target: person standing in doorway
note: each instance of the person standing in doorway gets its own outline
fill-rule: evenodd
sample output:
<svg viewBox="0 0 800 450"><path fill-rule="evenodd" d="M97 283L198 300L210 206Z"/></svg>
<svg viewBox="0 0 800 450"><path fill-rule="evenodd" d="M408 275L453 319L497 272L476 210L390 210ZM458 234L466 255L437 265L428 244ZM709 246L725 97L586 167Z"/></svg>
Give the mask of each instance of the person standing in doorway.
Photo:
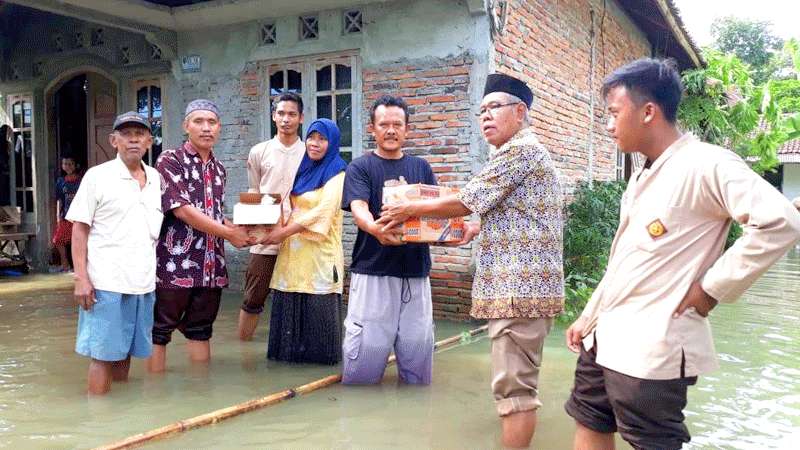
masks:
<svg viewBox="0 0 800 450"><path fill-rule="evenodd" d="M432 376L433 332L431 291L429 276L431 261L428 244L405 244L400 238L402 231L396 228L384 231L376 221L381 212L383 186L404 182L435 185L436 181L431 166L424 159L404 153L403 146L408 128L408 107L401 98L384 95L376 100L371 109L368 129L375 139L376 150L354 160L347 168L341 208L352 212L358 231L352 255L350 288L343 346L343 384L377 384L382 380L390 351L395 350L400 381L410 384L430 384Z"/></svg>
<svg viewBox="0 0 800 450"><path fill-rule="evenodd" d="M548 152L539 142L529 124L528 113L534 94L524 82L506 74L490 74L487 79L478 117L484 138L492 147L487 164L457 195L436 199L397 203L385 206L379 223L390 228L412 216L457 217L477 213L481 219L479 224L469 224L461 246L480 233L473 287L471 315L478 319L488 319L491 342L492 386L497 412L502 418L502 439L504 447L515 448L529 447L537 422L536 412L542 405L538 395L538 377L542 361L544 342L556 317L563 309L564 294L562 240L562 218L563 198L559 177Z"/></svg>
<svg viewBox="0 0 800 450"><path fill-rule="evenodd" d="M116 117L109 143L118 151L116 158L88 170L63 221L73 222L72 240L75 271L74 295L79 306L78 332L75 351L91 359L88 372L88 394L105 394L110 390L112 381L127 381L131 357L144 358L151 356L152 346L153 308L155 300L156 272L155 246L162 222L160 177L157 171L143 163L142 158L153 142L149 122L134 111Z"/></svg>
<svg viewBox="0 0 800 450"><path fill-rule="evenodd" d="M211 354L210 345L214 322L219 311L222 289L229 284L224 251L224 239L238 248L253 244L245 228L236 226L224 217L224 196L226 173L224 166L214 155L213 148L220 134L221 126L218 107L210 101L199 99L188 103L182 128L189 138L181 147L162 152L157 161L157 168L162 178L162 202L165 220L157 247L157 279L155 315L153 330L153 356L147 361L150 372L163 372L166 367L166 347L174 330L178 328L188 340L187 348L191 362L208 362Z"/></svg>
<svg viewBox="0 0 800 450"><path fill-rule="evenodd" d="M687 402L688 387L718 366L708 316L719 302L733 302L800 238L800 215L788 200L731 151L703 142L679 129L676 117L683 89L679 73L670 61L643 58L615 70L605 81L602 88L608 115L607 130L622 152L639 152L646 157L645 165L634 173L621 200L619 225L612 244L606 272L580 317L566 331L566 345L579 355L571 395L564 408L576 420L575 450L613 450L615 431L636 449L680 450L690 439L683 412ZM742 224L743 234L727 251L723 251L732 220Z"/></svg>
<svg viewBox="0 0 800 450"><path fill-rule="evenodd" d="M73 157L69 156L64 156L61 160L61 168L65 175L58 178L55 185L56 211L57 225L52 239L52 243L56 248L58 252L61 266L60 272L68 272L72 271L67 253L67 247L71 242L72 223L65 218L73 199L78 191L81 181L81 177L78 171L77 163Z"/></svg>
<svg viewBox="0 0 800 450"><path fill-rule="evenodd" d="M285 218L291 213L289 198L298 168L306 151L305 146L297 133L303 121L303 101L299 94L286 92L279 95L274 99L272 120L276 123L277 135L268 141L257 144L250 151L247 164L249 187L250 192L259 192L265 194L280 194ZM244 299L239 315L238 332L240 340L250 340L253 336L270 290L270 284L278 253L279 247L278 243L253 245L250 250L250 257L245 276Z"/></svg>

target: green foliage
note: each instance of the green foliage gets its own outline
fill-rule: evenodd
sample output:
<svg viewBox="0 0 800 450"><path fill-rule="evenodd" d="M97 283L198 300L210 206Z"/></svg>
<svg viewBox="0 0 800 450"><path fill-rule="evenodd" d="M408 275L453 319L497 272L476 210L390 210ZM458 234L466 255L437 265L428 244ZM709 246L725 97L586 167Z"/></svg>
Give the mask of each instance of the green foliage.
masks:
<svg viewBox="0 0 800 450"><path fill-rule="evenodd" d="M568 215L564 231L564 243L565 301L565 311L558 318L559 322L569 324L578 318L604 274L607 266L611 245L619 223L619 206L626 182L615 181L611 182L580 183L577 187L574 200L567 208ZM728 235L725 249L729 248L742 234L742 227L734 221Z"/></svg>
<svg viewBox="0 0 800 450"><path fill-rule="evenodd" d="M783 41L770 30L770 22L760 21L730 17L718 18L712 23L711 32L715 42L715 48L723 53L733 53L742 61L749 65L753 71L753 78L757 84L761 84L770 78L777 69L773 56L783 47Z"/></svg>
<svg viewBox="0 0 800 450"><path fill-rule="evenodd" d="M795 73L797 79L800 80L800 41L795 38L790 38L784 45L783 51L784 55L788 57L791 61L793 69Z"/></svg>
<svg viewBox="0 0 800 450"><path fill-rule="evenodd" d="M741 226L737 222L733 222L729 231L728 235L726 239L725 249L730 248L739 237L741 237L743 231Z"/></svg>
<svg viewBox="0 0 800 450"><path fill-rule="evenodd" d="M702 140L734 150L741 156L752 163L751 168L761 174L778 166L777 150L790 136L789 130L790 120L783 116L780 104L772 94L776 82L772 81L758 87L753 83L748 66L733 54L725 54L712 50L704 52L708 67L684 72L683 79L686 89L686 96L679 109L678 118L684 128L694 133Z"/></svg>
<svg viewBox="0 0 800 450"><path fill-rule="evenodd" d="M800 79L790 79L788 80L784 80L772 81L770 84L770 94L775 100L782 111L790 113L796 113L800 112Z"/></svg>
<svg viewBox="0 0 800 450"><path fill-rule="evenodd" d="M619 208L620 200L625 188L625 182L601 182L589 183L583 182L578 185L573 202L567 208L567 219L564 232L564 259L566 303L564 312L558 320L568 323L578 317L604 273L607 263L610 249L619 221Z"/></svg>

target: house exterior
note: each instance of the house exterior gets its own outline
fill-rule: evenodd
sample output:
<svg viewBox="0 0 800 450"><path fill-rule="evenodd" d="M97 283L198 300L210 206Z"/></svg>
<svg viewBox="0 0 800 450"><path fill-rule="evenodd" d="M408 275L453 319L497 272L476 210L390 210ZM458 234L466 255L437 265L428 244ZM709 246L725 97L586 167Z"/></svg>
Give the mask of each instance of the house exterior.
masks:
<svg viewBox="0 0 800 450"><path fill-rule="evenodd" d="M387 92L405 97L412 110L408 152L427 158L441 183L459 187L480 169L488 154L475 117L486 75L499 70L525 79L536 92L531 122L570 187L580 180L607 180L623 177L628 165L604 131L603 104L599 91L603 78L617 66L643 56L674 57L683 69L703 64L670 0L297 0L290 2L271 0L0 0L0 110L12 129L10 175L6 189L11 204L21 207L26 223L38 233L31 246L34 267L46 268L49 241L54 224L53 190L61 155L71 154L86 168L114 157L106 139L115 115L134 108L150 118L158 136L147 162L153 162L161 150L181 143L183 109L191 98L208 97L221 107L223 131L215 152L228 169L227 203L230 210L238 192L247 190L245 164L250 146L273 136L269 115L271 95L289 88L304 96L306 124L319 117L332 117L343 131L343 152L352 159L373 147L366 130L369 104L378 96ZM434 248L432 282L437 317L465 318L470 308L471 248ZM227 249L233 283L241 283L247 252ZM345 232L345 250L348 255L357 230L349 220Z"/></svg>
<svg viewBox="0 0 800 450"><path fill-rule="evenodd" d="M777 158L780 163L774 172L765 174L765 178L784 194L784 196L790 200L800 197L800 139L795 139L785 143L777 150Z"/></svg>

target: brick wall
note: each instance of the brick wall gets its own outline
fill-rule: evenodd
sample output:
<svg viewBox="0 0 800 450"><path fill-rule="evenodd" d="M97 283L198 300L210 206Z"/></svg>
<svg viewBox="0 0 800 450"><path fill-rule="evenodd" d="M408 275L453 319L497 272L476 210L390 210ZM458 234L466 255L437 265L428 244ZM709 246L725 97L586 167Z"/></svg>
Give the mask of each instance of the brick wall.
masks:
<svg viewBox="0 0 800 450"><path fill-rule="evenodd" d="M541 141L550 151L555 163L568 183L588 177L590 132L594 133L594 162L593 179L598 180L614 179L616 163L616 147L605 131L603 100L599 94L603 79L618 66L635 59L650 54L650 45L642 33L636 29L628 17L611 1L604 1L574 0L511 0L509 4L509 11L504 34L495 38L493 61L497 71L512 74L525 80L533 88L535 97L531 113L532 123ZM594 86L595 104L593 129L589 124L589 111L592 90L590 86L591 34L591 9L595 17L595 45Z"/></svg>
<svg viewBox="0 0 800 450"><path fill-rule="evenodd" d="M250 148L260 141L259 128L259 117L266 112L261 111L260 96L261 77L263 73L262 67L256 61L246 64L237 78L223 75L213 77L205 76L188 77L180 82L181 100L183 105L196 98L206 98L215 102L220 109L222 128L220 138L214 149L215 155L227 169L226 202L227 215L231 215L233 206L238 200L238 192L247 192L248 184L246 170L246 163ZM248 252L235 249L230 244L226 244L226 259L232 288L238 289L242 287L244 274L249 256Z"/></svg>
<svg viewBox="0 0 800 450"><path fill-rule="evenodd" d="M406 153L423 157L431 164L439 184L458 187L465 184L472 170L472 157L470 153L470 138L473 132L474 119L471 115L470 92L470 71L474 62L472 56L467 54L448 58L433 58L364 68L362 73L364 98L363 111L365 124L369 122L369 109L376 98L384 94L400 95L409 104L410 126L405 148ZM431 278L435 317L462 320L467 320L470 306L471 270L471 249L432 247L431 252L433 267ZM364 151L374 150L374 142L369 134L364 134ZM346 237L346 251L350 252L355 228Z"/></svg>
<svg viewBox="0 0 800 450"><path fill-rule="evenodd" d="M567 181L571 183L587 176L589 161L588 151L590 128L587 124L591 97L589 85L590 55L590 10L594 4L596 19L596 41L594 133L594 179L610 179L615 176L616 148L604 131L603 104L598 92L603 78L616 67L635 58L649 54L649 43L611 1L603 18L602 2L591 3L587 0L559 0L511 1L505 33L492 42L494 70L513 74L527 81L534 89L536 98L532 113L532 124ZM402 96L410 106L410 130L406 147L408 153L423 157L430 162L440 184L462 186L484 158L485 150L472 142L478 130L472 114L471 93L483 87L470 85L470 75L476 64L472 55L466 53L457 56L408 60L362 68L363 94L363 124L369 123L368 110L374 100L384 93ZM266 61L248 63L237 77L187 79L181 82L183 102L202 96L218 102L223 114L223 133L216 151L228 170L227 203L232 206L238 192L246 189L245 162L249 148L259 140L258 118L262 115L260 96ZM437 318L464 320L468 318L472 277L471 249L433 247L431 252L434 265L431 277L434 299L434 313ZM248 254L229 247L227 253L233 287L240 287ZM346 213L344 233L345 262L348 266L357 229ZM371 137L365 132L363 138L365 152L375 147Z"/></svg>

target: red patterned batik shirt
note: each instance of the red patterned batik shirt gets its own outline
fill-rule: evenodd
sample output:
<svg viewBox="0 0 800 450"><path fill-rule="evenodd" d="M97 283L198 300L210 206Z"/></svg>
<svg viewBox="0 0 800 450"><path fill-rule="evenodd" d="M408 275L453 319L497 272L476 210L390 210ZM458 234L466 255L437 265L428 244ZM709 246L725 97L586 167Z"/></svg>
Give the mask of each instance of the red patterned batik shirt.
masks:
<svg viewBox="0 0 800 450"><path fill-rule="evenodd" d="M193 228L175 216L172 210L185 205L191 205L217 222L224 223L224 195L226 172L222 164L211 154L209 160L204 163L200 156L190 143L186 142L179 148L164 151L158 158L156 167L161 176L162 200L164 219L157 247L157 288L191 288L196 287L215 288L228 286L228 279L224 253L224 240Z"/></svg>

